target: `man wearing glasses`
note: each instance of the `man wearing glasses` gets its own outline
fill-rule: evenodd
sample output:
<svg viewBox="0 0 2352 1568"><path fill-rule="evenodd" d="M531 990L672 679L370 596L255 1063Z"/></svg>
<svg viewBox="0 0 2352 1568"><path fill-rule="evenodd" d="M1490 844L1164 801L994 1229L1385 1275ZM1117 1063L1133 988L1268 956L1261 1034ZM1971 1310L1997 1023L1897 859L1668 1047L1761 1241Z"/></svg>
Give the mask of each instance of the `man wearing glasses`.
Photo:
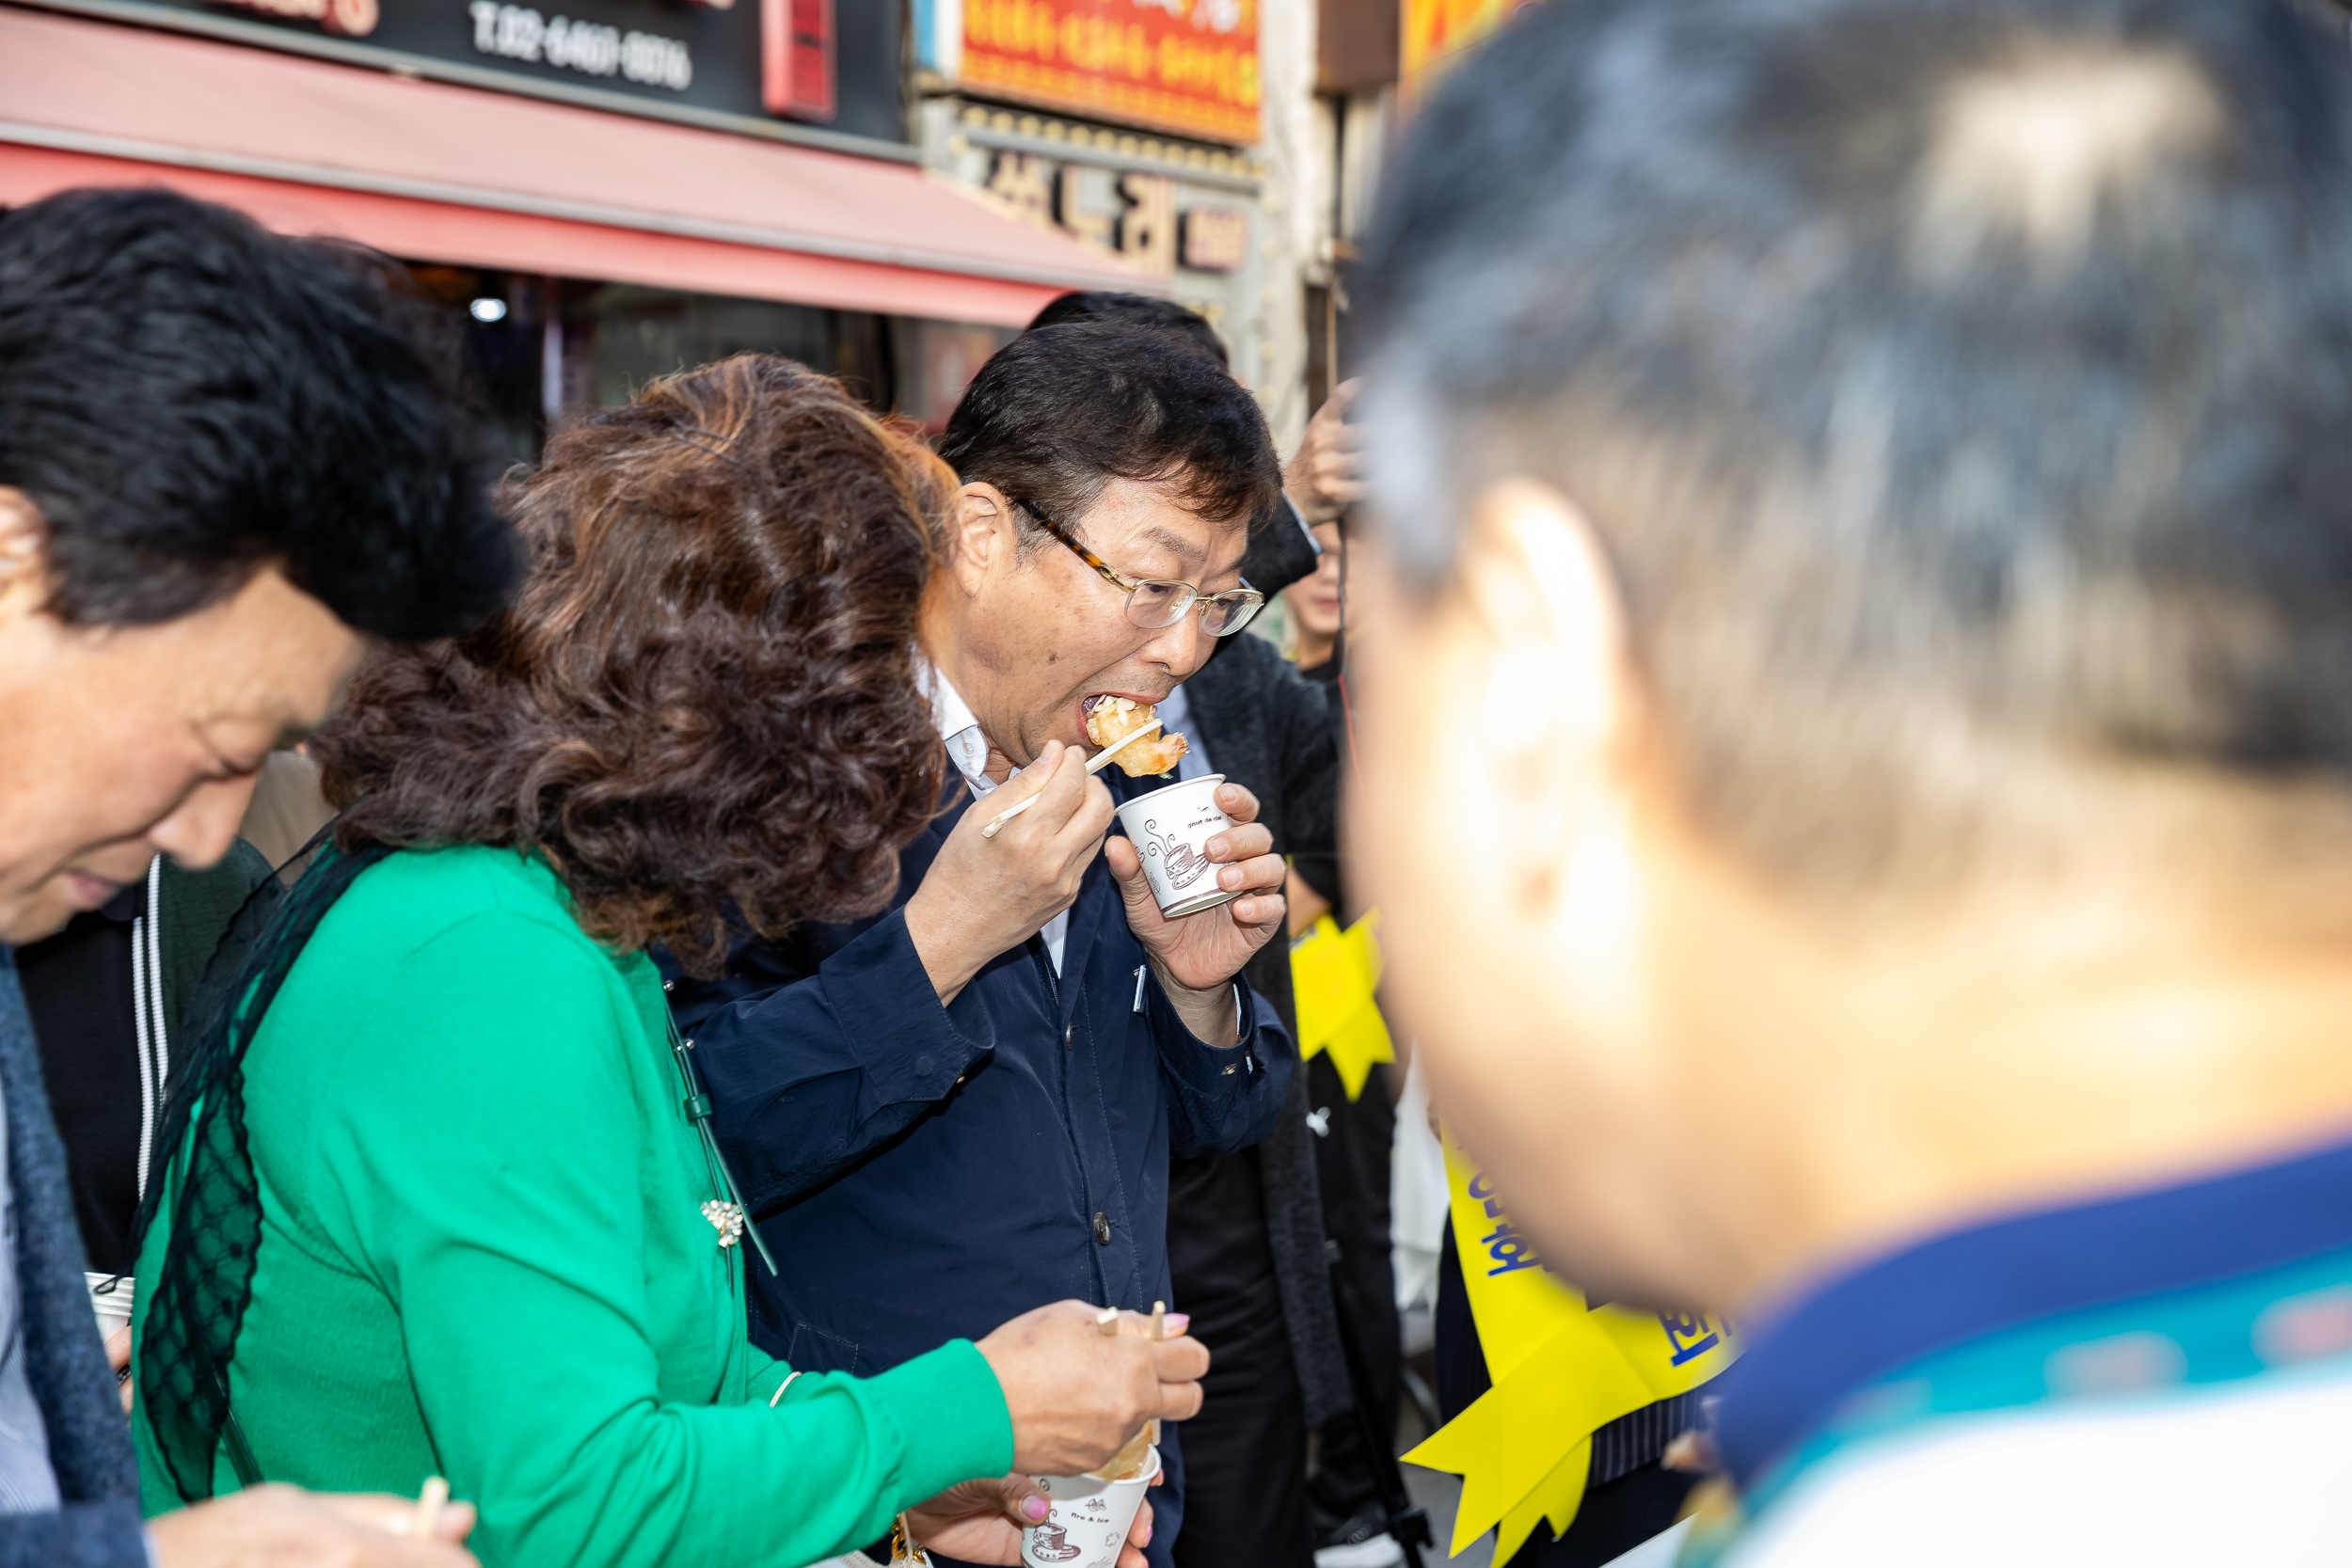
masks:
<svg viewBox="0 0 2352 1568"><path fill-rule="evenodd" d="M921 612L921 642L949 770L946 810L904 856L898 902L881 917L740 944L717 982L672 974L673 1006L709 1082L719 1129L776 1272L753 1266L752 1337L798 1369L872 1373L1057 1298L1144 1309L1171 1296L1165 1235L1168 1158L1232 1149L1263 1138L1279 1108L1291 1049L1271 1008L1236 978L1247 960L1281 929L1283 864L1247 789L1223 785L1217 800L1236 824L1206 846L1232 902L1171 922L1159 914L1132 844L1112 831L1114 801L1164 782L1085 771L1084 703L1100 695L1158 703L1263 603L1239 577L1250 521L1279 503L1279 468L1255 401L1217 367L1157 337L1101 324L1071 324L1025 334L984 366L951 420L940 451L962 481ZM1182 1511L1182 1466L1172 1431L1164 1433L1148 1561L1166 1568ZM987 838L982 825L1029 793L1038 802Z"/></svg>

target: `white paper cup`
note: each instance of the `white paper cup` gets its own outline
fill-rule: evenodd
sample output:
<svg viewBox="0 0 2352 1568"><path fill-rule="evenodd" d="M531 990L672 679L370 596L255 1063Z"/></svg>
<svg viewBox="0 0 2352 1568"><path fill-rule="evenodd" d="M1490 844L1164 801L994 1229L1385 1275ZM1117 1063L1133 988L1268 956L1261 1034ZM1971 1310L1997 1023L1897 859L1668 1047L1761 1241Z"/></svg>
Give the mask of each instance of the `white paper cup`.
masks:
<svg viewBox="0 0 2352 1568"><path fill-rule="evenodd" d="M86 1281L103 1341L131 1323L135 1295L135 1281L129 1275L119 1276L86 1272Z"/></svg>
<svg viewBox="0 0 2352 1568"><path fill-rule="evenodd" d="M1207 861L1203 847L1207 840L1233 824L1216 801L1215 793L1225 775L1214 774L1167 786L1118 806L1117 816L1136 848L1162 915L1172 920L1239 898L1240 893L1219 890L1216 878L1221 864Z"/></svg>
<svg viewBox="0 0 2352 1568"><path fill-rule="evenodd" d="M1023 1530L1022 1557L1028 1568L1115 1568L1138 1508L1161 1466L1156 1446L1152 1446L1140 1475L1129 1480L1109 1481L1094 1476L1034 1478L1050 1503L1046 1520Z"/></svg>

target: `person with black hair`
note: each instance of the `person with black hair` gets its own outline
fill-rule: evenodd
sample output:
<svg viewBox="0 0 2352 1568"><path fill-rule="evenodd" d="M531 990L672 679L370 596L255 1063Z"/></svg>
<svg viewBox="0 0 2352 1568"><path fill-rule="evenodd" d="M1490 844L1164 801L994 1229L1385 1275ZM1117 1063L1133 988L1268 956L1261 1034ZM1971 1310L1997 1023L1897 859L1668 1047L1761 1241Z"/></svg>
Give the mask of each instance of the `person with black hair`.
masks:
<svg viewBox="0 0 2352 1568"><path fill-rule="evenodd" d="M1248 524L1278 502L1279 470L1255 402L1218 367L1159 336L1089 322L1038 328L999 351L972 382L939 447L958 478L941 565L925 591L918 638L947 774L944 809L906 853L898 892L881 916L737 942L716 982L667 966L675 1014L709 1080L719 1134L779 1272L753 1275L753 1339L797 1368L874 1373L1060 1296L1138 1309L1172 1298L1165 1230L1170 1157L1239 1148L1264 1137L1284 1097L1291 1046L1273 1009L1237 976L1280 930L1282 865L1251 792L1229 782L1216 797L1234 824L1205 845L1228 903L1172 920L1160 914L1131 841L1112 830L1114 795L1136 798L1165 781L1086 773L1085 703L1099 695L1159 702L1256 611L1262 597L1238 580ZM1147 1555L1166 1568L1182 1522L1184 1470L1175 1429L1168 1429ZM1034 802L992 837L983 827L1023 798Z"/></svg>
<svg viewBox="0 0 2352 1568"><path fill-rule="evenodd" d="M2352 1560L2352 68L2338 18L2285 0L1579 0L1533 8L1438 89L1392 166L1360 277L1378 545L1355 574L1381 629L1361 650L1359 876L1386 913L1391 985L1438 1102L1533 1262L1660 1317L1653 1354L1694 1354L1727 1311L1745 1348L1708 1392L1721 1478L1704 1487L1682 1558L1740 1568L1995 1562L2030 1568Z"/></svg>
<svg viewBox="0 0 2352 1568"><path fill-rule="evenodd" d="M465 629L503 600L518 565L511 532L486 507L481 465L448 356L391 264L349 247L278 238L228 210L151 190L71 192L0 215L0 944L29 942L141 879L157 854L200 868L225 854L265 755L325 719L371 638L424 638ZM132 1448L92 1314L66 1171L7 945L0 947L0 1066L13 1243L0 1261L0 1564L119 1568L329 1560L362 1568L455 1568L472 1510L449 1510L438 1541L404 1538L413 1503L262 1488L141 1522Z"/></svg>

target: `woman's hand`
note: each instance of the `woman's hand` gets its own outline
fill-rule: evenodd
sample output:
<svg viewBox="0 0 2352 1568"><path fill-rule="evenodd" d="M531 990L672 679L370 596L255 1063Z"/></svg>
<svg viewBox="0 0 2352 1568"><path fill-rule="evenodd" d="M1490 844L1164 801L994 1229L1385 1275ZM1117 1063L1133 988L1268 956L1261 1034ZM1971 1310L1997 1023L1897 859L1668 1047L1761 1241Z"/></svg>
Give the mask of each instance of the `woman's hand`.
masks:
<svg viewBox="0 0 2352 1568"><path fill-rule="evenodd" d="M978 1564L1011 1565L1021 1562L1022 1528L1041 1522L1049 1513L1046 1500L1027 1476L1010 1475L998 1480L968 1481L953 1488L907 1512L910 1533L919 1546L961 1560ZM1152 1506L1148 1499L1141 1504L1120 1557L1119 1568L1148 1568L1143 1551L1152 1535Z"/></svg>
<svg viewBox="0 0 2352 1568"><path fill-rule="evenodd" d="M1108 1462L1149 1419L1183 1420L1198 1413L1210 1353L1199 1341L1184 1335L1187 1321L1183 1314L1167 1314L1168 1339L1151 1340L1151 1318L1128 1311L1114 1320L1115 1333L1102 1332L1099 1308L1074 1299L1040 1307L1009 1322L977 1343L996 1377L1012 1422L1015 1469L1029 1475L1079 1475Z"/></svg>

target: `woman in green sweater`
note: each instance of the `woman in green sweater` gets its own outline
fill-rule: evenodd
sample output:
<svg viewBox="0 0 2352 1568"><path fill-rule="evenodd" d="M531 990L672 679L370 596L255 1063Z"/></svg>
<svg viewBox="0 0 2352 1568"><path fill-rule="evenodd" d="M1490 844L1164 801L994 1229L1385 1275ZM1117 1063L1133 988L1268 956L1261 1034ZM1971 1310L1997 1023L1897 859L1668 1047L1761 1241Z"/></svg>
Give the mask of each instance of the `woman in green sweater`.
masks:
<svg viewBox="0 0 2352 1568"><path fill-rule="evenodd" d="M914 610L932 559L930 519L954 483L915 440L861 412L833 383L779 358L746 356L653 384L636 403L564 431L506 498L534 561L516 605L464 640L377 653L315 749L343 816L326 850L213 1005L178 1109L172 1164L141 1254L135 1429L150 1512L265 1478L329 1490L410 1492L438 1475L481 1511L472 1543L487 1565L806 1564L877 1540L904 1509L914 1536L967 1561L1017 1561L1017 1524L1043 1509L1014 1473L1073 1473L1102 1463L1147 1418L1191 1415L1207 1355L1195 1341L1108 1334L1087 1305L1064 1302L870 1378L794 1374L748 1344L741 1215L699 1110L646 945L665 942L690 969L715 970L732 930L850 918L882 908L940 791L940 752L911 664Z"/></svg>

